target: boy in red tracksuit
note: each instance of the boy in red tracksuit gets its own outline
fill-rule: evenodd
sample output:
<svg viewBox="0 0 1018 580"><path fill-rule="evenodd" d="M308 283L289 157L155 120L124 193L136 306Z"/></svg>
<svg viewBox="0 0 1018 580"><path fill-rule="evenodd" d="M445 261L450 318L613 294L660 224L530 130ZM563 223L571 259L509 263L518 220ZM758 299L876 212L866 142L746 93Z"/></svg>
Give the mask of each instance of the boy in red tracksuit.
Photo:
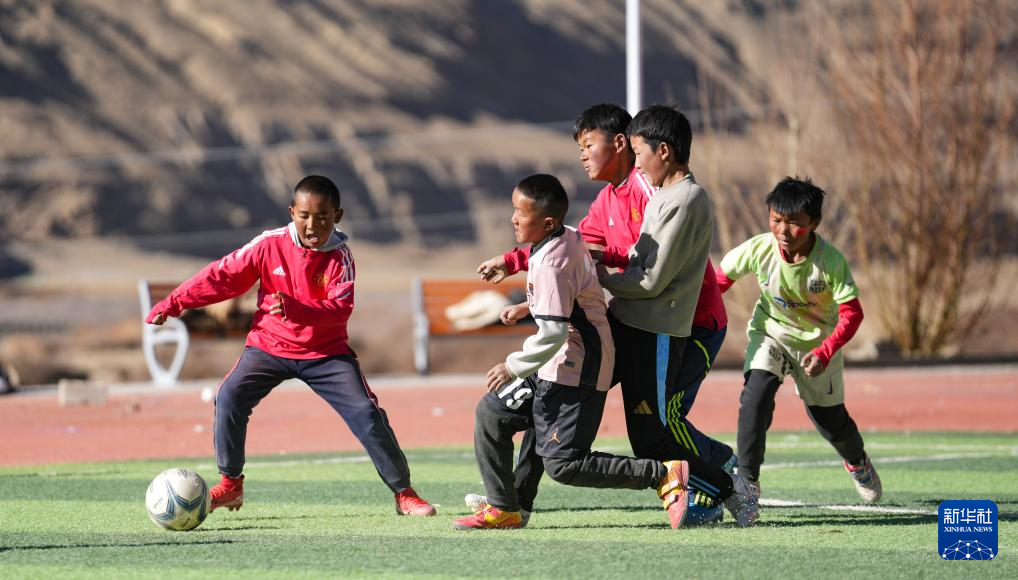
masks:
<svg viewBox="0 0 1018 580"><path fill-rule="evenodd" d="M216 396L214 435L217 464L223 479L211 490L212 511L223 506L233 511L242 507L247 422L255 406L285 379L297 378L304 381L339 413L366 450L383 481L394 492L398 515L435 516L435 508L419 497L410 485L409 467L384 412L366 382L348 342L347 324L354 306L355 265L345 234L334 229L343 216L338 188L326 177L311 175L297 183L289 210L293 222L284 227L264 232L243 247L210 264L153 307L145 322L161 326L169 316L179 316L184 309L201 307L239 296L260 281L257 305L243 354L223 381Z"/></svg>

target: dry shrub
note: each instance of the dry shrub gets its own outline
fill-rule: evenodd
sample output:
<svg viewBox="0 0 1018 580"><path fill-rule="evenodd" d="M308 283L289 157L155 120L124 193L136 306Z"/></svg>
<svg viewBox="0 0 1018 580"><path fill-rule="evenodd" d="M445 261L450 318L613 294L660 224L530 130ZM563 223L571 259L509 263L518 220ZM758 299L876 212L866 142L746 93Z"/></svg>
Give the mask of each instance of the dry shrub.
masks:
<svg viewBox="0 0 1018 580"><path fill-rule="evenodd" d="M862 162L853 187L851 205L856 255L863 271L895 273L868 277L879 307L876 312L883 327L907 357L945 354L946 347L970 334L999 295L996 266L984 270L977 283L973 283L974 262L998 263L1005 235L996 218L1004 212L1002 173L1013 110L1011 92L999 74L1003 53L1002 25L1007 12L991 0L899 0L814 14L827 51L825 59L840 128Z"/></svg>

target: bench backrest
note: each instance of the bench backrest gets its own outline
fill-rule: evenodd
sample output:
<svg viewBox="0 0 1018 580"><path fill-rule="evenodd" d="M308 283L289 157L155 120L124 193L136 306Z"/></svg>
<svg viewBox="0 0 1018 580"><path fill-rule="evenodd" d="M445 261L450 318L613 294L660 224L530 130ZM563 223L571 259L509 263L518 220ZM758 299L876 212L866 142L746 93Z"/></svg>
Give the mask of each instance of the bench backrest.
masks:
<svg viewBox="0 0 1018 580"><path fill-rule="evenodd" d="M174 283L158 282L148 282L148 292L152 306L154 305L168 296L178 285Z"/></svg>
<svg viewBox="0 0 1018 580"><path fill-rule="evenodd" d="M496 285L481 280L459 279L424 279L418 281L420 308L428 323L428 334L432 336L467 335L529 335L535 332L533 325L524 323L509 326L494 324L471 330L460 330L454 327L453 322L445 315L446 308L463 300L473 293L479 291L497 291L516 300L525 295L525 277L514 277L507 279Z"/></svg>

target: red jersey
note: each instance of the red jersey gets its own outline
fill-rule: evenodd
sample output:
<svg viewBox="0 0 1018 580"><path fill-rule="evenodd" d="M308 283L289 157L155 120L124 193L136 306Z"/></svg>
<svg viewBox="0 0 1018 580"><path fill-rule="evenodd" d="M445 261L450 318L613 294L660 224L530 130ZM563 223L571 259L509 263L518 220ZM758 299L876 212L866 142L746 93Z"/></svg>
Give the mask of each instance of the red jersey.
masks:
<svg viewBox="0 0 1018 580"><path fill-rule="evenodd" d="M160 311L169 316L179 316L184 309L197 308L239 296L259 282L257 308L245 343L276 356L292 359L311 359L351 353L348 343L347 323L354 306L355 265L344 233L334 232L320 250L301 246L293 223L286 227L266 231L241 248L210 264L179 286L166 298L154 306L146 321L150 322ZM283 310L286 318L269 314L269 309L276 301L275 292L284 293Z"/></svg>
<svg viewBox="0 0 1018 580"><path fill-rule="evenodd" d="M602 261L607 267L624 268L629 262L628 251L638 241L644 217L644 209L656 190L635 165L625 180L617 187L609 183L598 194L587 214L577 226L585 242L605 247ZM727 315L711 262L708 258L692 325L703 328L718 329L727 327ZM515 249L503 255L509 275L527 269L530 247Z"/></svg>

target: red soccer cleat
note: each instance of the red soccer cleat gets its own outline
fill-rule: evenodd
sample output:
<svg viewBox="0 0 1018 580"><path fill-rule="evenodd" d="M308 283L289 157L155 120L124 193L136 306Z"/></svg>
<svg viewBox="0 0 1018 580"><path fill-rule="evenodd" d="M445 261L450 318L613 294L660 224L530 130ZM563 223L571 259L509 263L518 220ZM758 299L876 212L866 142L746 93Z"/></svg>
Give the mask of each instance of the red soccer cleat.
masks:
<svg viewBox="0 0 1018 580"><path fill-rule="evenodd" d="M515 529L522 528L523 524L520 512L515 512L503 511L491 505L486 505L483 510L468 516L458 519L453 522L453 528L460 530L487 529Z"/></svg>
<svg viewBox="0 0 1018 580"><path fill-rule="evenodd" d="M412 487L408 487L402 491L395 494L396 511L398 515L428 516L433 516L437 515L437 511L431 504L419 497Z"/></svg>
<svg viewBox="0 0 1018 580"><path fill-rule="evenodd" d="M211 511L221 507L226 507L230 511L239 510L243 504L243 475L235 478L226 475L222 475L221 482L212 488L210 492L211 498Z"/></svg>

